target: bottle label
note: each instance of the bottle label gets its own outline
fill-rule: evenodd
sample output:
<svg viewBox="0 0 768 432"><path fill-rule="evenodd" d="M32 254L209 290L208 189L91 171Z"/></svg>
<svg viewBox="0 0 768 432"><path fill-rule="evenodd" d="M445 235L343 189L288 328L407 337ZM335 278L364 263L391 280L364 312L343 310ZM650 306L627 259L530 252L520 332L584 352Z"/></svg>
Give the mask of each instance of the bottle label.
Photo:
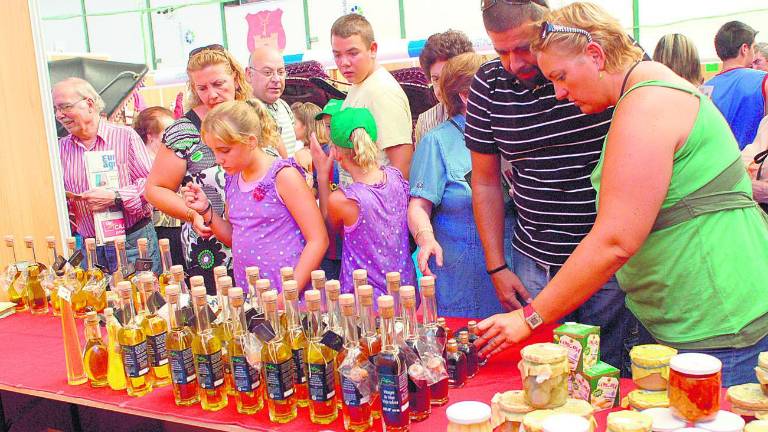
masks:
<svg viewBox="0 0 768 432"><path fill-rule="evenodd" d="M258 388L260 384L260 375L258 371L249 364L244 356L232 356L231 359L233 376L236 389L239 392L250 392Z"/></svg>
<svg viewBox="0 0 768 432"><path fill-rule="evenodd" d="M403 416L408 417L409 402L408 387L408 378L404 370L400 375L379 374L380 391L382 406L382 416L387 424L401 424L403 421Z"/></svg>
<svg viewBox="0 0 768 432"><path fill-rule="evenodd" d="M164 365L168 363L168 357L166 345L167 332L165 332L152 336L148 335L147 338L149 365L153 367L156 367Z"/></svg>
<svg viewBox="0 0 768 432"><path fill-rule="evenodd" d="M453 383L457 383L461 381L460 380L458 374L458 367L457 369L458 362L452 361L448 361L446 367L447 365L447 373L449 377L449 382Z"/></svg>
<svg viewBox="0 0 768 432"><path fill-rule="evenodd" d="M335 385L334 362L329 363L317 364L312 363L308 364L309 380L308 386L309 386L310 399L313 401L324 402L329 400L335 396Z"/></svg>
<svg viewBox="0 0 768 432"><path fill-rule="evenodd" d="M294 363L292 358L281 363L264 363L265 373L267 385L267 394L270 399L275 400L284 400L291 396L294 392Z"/></svg>
<svg viewBox="0 0 768 432"><path fill-rule="evenodd" d="M196 376L194 362L194 356L190 347L183 350L173 350L169 351L170 365L173 383L178 384L187 384L195 380Z"/></svg>
<svg viewBox="0 0 768 432"><path fill-rule="evenodd" d="M305 349L301 348L296 350L292 350L292 353L294 364L295 384L302 384L307 382L307 373L306 369L307 365L306 358L306 354Z"/></svg>
<svg viewBox="0 0 768 432"><path fill-rule="evenodd" d="M358 387L358 384L354 380L342 375L341 380L341 385L343 400L344 404L350 407L358 407L369 402L370 398L369 396L363 396Z"/></svg>
<svg viewBox="0 0 768 432"><path fill-rule="evenodd" d="M149 370L147 351L147 345L146 341L143 341L138 344L130 346L128 345L121 345L121 351L123 363L127 375L132 378L136 378L141 377L147 374Z"/></svg>
<svg viewBox="0 0 768 432"><path fill-rule="evenodd" d="M222 385L224 381L224 365L221 351L218 351L212 354L197 354L196 357L197 367L199 378L199 384L202 389L215 389Z"/></svg>

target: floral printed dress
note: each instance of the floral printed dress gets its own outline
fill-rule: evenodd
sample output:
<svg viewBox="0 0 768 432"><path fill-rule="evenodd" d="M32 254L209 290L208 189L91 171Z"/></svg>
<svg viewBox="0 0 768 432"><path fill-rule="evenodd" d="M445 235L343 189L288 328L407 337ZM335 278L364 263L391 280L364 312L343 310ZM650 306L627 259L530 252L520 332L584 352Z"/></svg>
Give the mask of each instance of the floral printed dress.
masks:
<svg viewBox="0 0 768 432"><path fill-rule="evenodd" d="M214 154L202 141L200 135L201 120L194 111L190 110L166 129L163 138L165 145L187 164L187 170L180 186L192 182L200 186L211 202L213 210L219 215L223 215L225 210L225 177L224 172L216 163ZM206 239L199 237L190 223L184 223L181 236L187 268L187 273L191 276L199 275L204 277L208 293L215 293L215 286L213 272L214 267L223 265L227 267L231 276L232 266L232 257L230 249L213 237Z"/></svg>

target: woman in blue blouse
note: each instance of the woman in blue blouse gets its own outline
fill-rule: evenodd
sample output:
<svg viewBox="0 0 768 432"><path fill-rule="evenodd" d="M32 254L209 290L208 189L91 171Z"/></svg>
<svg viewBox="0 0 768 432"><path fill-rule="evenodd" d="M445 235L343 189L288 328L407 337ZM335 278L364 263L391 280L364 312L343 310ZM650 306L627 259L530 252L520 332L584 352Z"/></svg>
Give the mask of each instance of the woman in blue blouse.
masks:
<svg viewBox="0 0 768 432"><path fill-rule="evenodd" d="M443 316L482 318L503 311L490 278L486 273L485 258L473 215L470 184L471 164L470 152L465 145L464 134L466 103L471 82L475 73L483 62L479 54L465 53L450 59L444 67L438 84L450 118L433 129L423 137L416 148L411 167L408 218L409 228L419 248L417 259L422 274L436 276L438 313ZM513 211L507 211L505 247L508 262L511 266L511 234L514 222Z"/></svg>

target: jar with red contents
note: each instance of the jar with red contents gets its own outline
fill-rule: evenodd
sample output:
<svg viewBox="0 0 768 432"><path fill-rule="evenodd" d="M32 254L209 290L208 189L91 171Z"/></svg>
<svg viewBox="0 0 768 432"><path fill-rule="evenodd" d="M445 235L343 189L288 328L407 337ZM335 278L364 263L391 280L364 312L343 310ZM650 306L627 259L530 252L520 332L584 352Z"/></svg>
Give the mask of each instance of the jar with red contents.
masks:
<svg viewBox="0 0 768 432"><path fill-rule="evenodd" d="M689 422L708 421L715 418L720 408L720 400L722 376L721 374L722 364L719 359L709 355L697 353L686 353L673 356L670 362L670 370L668 391L671 411L676 416Z"/></svg>

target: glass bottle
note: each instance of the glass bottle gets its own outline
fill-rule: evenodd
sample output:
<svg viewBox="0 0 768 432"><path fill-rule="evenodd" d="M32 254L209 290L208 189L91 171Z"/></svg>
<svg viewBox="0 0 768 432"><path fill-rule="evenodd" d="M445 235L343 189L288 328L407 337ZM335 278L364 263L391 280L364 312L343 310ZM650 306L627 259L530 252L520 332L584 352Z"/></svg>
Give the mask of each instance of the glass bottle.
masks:
<svg viewBox="0 0 768 432"><path fill-rule="evenodd" d="M158 277L158 281L161 295L165 297L165 291L166 287L174 282L173 276L170 269L173 267L171 251L170 250L170 243L168 239L159 239L158 242L162 267L162 272Z"/></svg>
<svg viewBox="0 0 768 432"><path fill-rule="evenodd" d="M297 282L293 280L287 280L283 282L283 295L287 324L287 331L294 361L294 373L296 396L299 407L305 407L309 405L309 392L307 380L307 337L302 326L298 304L299 298Z"/></svg>
<svg viewBox="0 0 768 432"><path fill-rule="evenodd" d="M127 281L120 281L117 286L123 309L124 325L118 330L118 339L120 344L123 363L125 370L128 396L142 396L152 391L152 379L147 354L148 350L146 336L142 329L136 322L136 314L133 302L133 288L131 283Z"/></svg>
<svg viewBox="0 0 768 432"><path fill-rule="evenodd" d="M168 320L170 328L167 339L167 348L171 373L172 388L175 402L177 406L187 406L199 403L197 376L196 373L192 348L193 340L193 334L189 327L185 326L181 315L180 288L178 284L168 284L166 288L166 299L168 306Z"/></svg>
<svg viewBox="0 0 768 432"><path fill-rule="evenodd" d="M82 286L86 283L87 279L86 269L81 266L82 261L73 267L78 283ZM76 238L71 236L66 238L67 250L67 259L70 261L77 251L76 242ZM94 251L95 249L95 241L94 243Z"/></svg>
<svg viewBox="0 0 768 432"><path fill-rule="evenodd" d="M286 267L282 267L280 270L281 278L281 283L283 284L287 281L295 279L293 267L287 266Z"/></svg>
<svg viewBox="0 0 768 432"><path fill-rule="evenodd" d="M423 324L425 334L434 338L441 353L444 349L447 341L445 329L438 325L437 320L437 303L435 295L435 279L431 276L424 276L419 280L419 284L422 297Z"/></svg>
<svg viewBox="0 0 768 432"><path fill-rule="evenodd" d="M8 285L8 293L9 301L15 303L15 311L18 312L26 311L28 307L27 302L27 297L24 292L24 285L18 280L21 274L20 263L16 255L14 235L7 235L4 240L7 248L10 249L12 257L12 263L6 268L6 276L10 282Z"/></svg>
<svg viewBox="0 0 768 432"><path fill-rule="evenodd" d="M353 271L353 280L354 292L356 299L358 307L358 315L362 317L359 309L360 309L362 305L359 298L359 286L368 285L367 272L365 269L357 269Z"/></svg>
<svg viewBox="0 0 768 432"><path fill-rule="evenodd" d="M60 301L61 317L65 359L67 374L67 381L69 385L79 385L88 381L85 371L80 343L75 322L75 317L71 302L71 293L75 290L76 280L60 271L56 276L61 279L58 289L58 294Z"/></svg>
<svg viewBox="0 0 768 432"><path fill-rule="evenodd" d="M358 294L357 299L359 302L359 319L361 330L361 344L371 363L376 364L376 358L382 348L382 340L376 328L376 323L373 308L373 288L369 285L360 285L358 288ZM381 406L382 402L378 394L371 395L372 413L373 419L378 419L381 414Z"/></svg>
<svg viewBox="0 0 768 432"><path fill-rule="evenodd" d="M340 282L337 280L330 280L325 283L325 289L327 301L327 316L328 318L327 322L328 328L338 334L342 334L342 322L341 311L339 306L340 290Z"/></svg>
<svg viewBox="0 0 768 432"><path fill-rule="evenodd" d="M226 390L224 383L224 367L222 355L222 342L216 334L209 321L208 306L206 295L206 289L204 285L193 286L191 293L192 300L197 326L197 332L193 339L192 345L198 377L200 399L202 408L209 411L218 411L227 406L228 402Z"/></svg>
<svg viewBox="0 0 768 432"><path fill-rule="evenodd" d="M443 376L443 378L430 385L429 397L431 406L440 406L445 405L448 401L448 377L445 373L445 367L442 350L439 346L424 352L419 352L423 364L435 376ZM400 291L405 323L406 342L410 347L415 349L415 342L420 341L419 332L417 326L417 322L415 295L415 288L412 286L403 286ZM412 412L417 410L414 405Z"/></svg>
<svg viewBox="0 0 768 432"><path fill-rule="evenodd" d="M155 276L150 272L143 272L139 278L141 299L144 306L144 317L141 321L141 326L147 338L149 364L154 378L153 385L154 388L165 386L170 384L171 380L167 349L167 343L168 325L165 319L159 316L157 312L157 305L152 299L156 292Z"/></svg>
<svg viewBox="0 0 768 432"><path fill-rule="evenodd" d="M46 241L48 250L49 258L47 265L47 269L43 272L41 272L41 283L46 292L49 300L49 306L54 316L60 316L57 294L53 288L53 281L55 277L54 267L58 256L56 245L56 238L53 236L47 236Z"/></svg>
<svg viewBox="0 0 768 432"><path fill-rule="evenodd" d="M102 340L99 322L99 318L95 311L91 311L86 314L85 320L85 335L86 343L83 355L84 366L91 386L95 388L104 387L108 385L108 359L109 355L107 347Z"/></svg>
<svg viewBox="0 0 768 432"><path fill-rule="evenodd" d="M41 275L42 271L41 266L38 262L35 253L33 236L25 236L25 244L27 249L31 251L31 259L27 264L26 268L22 273L24 283L24 287L23 291L27 297L27 305L32 315L40 315L47 314L49 310L48 305L48 301L46 293L41 283Z"/></svg>
<svg viewBox="0 0 768 432"><path fill-rule="evenodd" d="M400 272L388 272L386 275L387 294L394 298L395 318L395 327L397 332L399 333L403 331L404 315L402 309L400 297L401 277Z"/></svg>
<svg viewBox="0 0 768 432"><path fill-rule="evenodd" d="M294 364L291 347L284 336L282 328L279 321L277 307L277 291L269 290L262 295L262 301L267 319L275 333L275 337L263 345L261 355L265 378L267 386L266 391L268 411L270 420L276 423L288 423L297 417L297 401L294 386L294 374L293 370Z"/></svg>
<svg viewBox="0 0 768 432"><path fill-rule="evenodd" d="M261 299L260 294L256 286L256 282L260 279L260 271L259 267L255 266L246 267L246 276L248 283L248 291L247 293L250 301L251 307L255 310L257 314L263 314L263 308L261 304Z"/></svg>
<svg viewBox="0 0 768 432"><path fill-rule="evenodd" d="M336 420L338 414L336 402L335 367L336 352L321 342L323 334L321 318L322 304L320 291L313 289L305 291L305 298L308 314L309 339L307 353L307 368L310 399L309 405L310 421L315 424L329 424Z"/></svg>
<svg viewBox="0 0 768 432"><path fill-rule="evenodd" d="M346 431L362 432L372 427L373 421L371 410L371 397L375 389L374 376L368 371L371 369L369 360L367 355L360 345L358 333L355 299L354 294L343 294L338 297L342 312L345 343L341 358L337 357L338 370L341 382L341 391L339 397L342 401L342 411L345 429Z"/></svg>
<svg viewBox="0 0 768 432"><path fill-rule="evenodd" d="M467 362L466 357L463 352L458 349L458 342L454 339L449 339L447 345L447 354L446 358L447 366L447 370L449 377L449 386L452 388L459 388L463 387L467 379Z"/></svg>
<svg viewBox="0 0 768 432"><path fill-rule="evenodd" d="M426 419L431 413L431 390L426 377L426 369L418 362L410 365L408 369L409 377L408 389L409 391L410 417L412 422L417 422ZM422 354L419 350L421 344L417 326L415 291L414 286L403 286L399 290L401 300L402 310L404 316L403 329L403 338L406 344L418 354ZM426 360L422 357L422 361Z"/></svg>
<svg viewBox="0 0 768 432"><path fill-rule="evenodd" d="M379 313L382 323L382 350L376 358L376 366L382 403L382 418L387 432L402 431L408 431L410 426L410 413L407 370L407 366L404 354L398 347L394 327L394 299L388 295L382 295L377 300Z"/></svg>
<svg viewBox="0 0 768 432"><path fill-rule="evenodd" d="M233 287L228 290L230 313L232 320L232 337L228 342L228 350L235 392L235 399L238 412L242 414L253 414L263 409L263 398L261 384L260 370L253 367L248 360L248 355L256 348L250 333L247 328L244 308L245 302L243 291L240 287Z"/></svg>
<svg viewBox="0 0 768 432"><path fill-rule="evenodd" d="M189 286L190 290L190 291L194 288L198 286L204 286L205 281L203 276L193 276L189 278L190 282Z"/></svg>
<svg viewBox="0 0 768 432"><path fill-rule="evenodd" d="M473 378L477 374L479 366L478 359L478 353L475 346L469 342L469 335L467 331L461 331L459 334L459 349L467 356L467 372L468 378Z"/></svg>
<svg viewBox="0 0 768 432"><path fill-rule="evenodd" d="M321 306L321 318L323 323L327 323L327 296L325 291L326 277L324 270L315 270L310 273L311 283L312 289L316 290L320 292Z"/></svg>
<svg viewBox="0 0 768 432"><path fill-rule="evenodd" d="M107 381L110 388L115 391L124 390L126 387L126 377L121 355L121 349L118 339L118 335L121 325L114 316L114 312L113 308L109 307L104 309L108 341L108 364Z"/></svg>
<svg viewBox="0 0 768 432"><path fill-rule="evenodd" d="M106 296L107 290L104 281L105 276L103 272L98 266L98 262L95 239L90 238L85 240L87 269L83 274L83 287L78 294L79 302L77 311L84 313L86 308L101 312L107 305ZM75 273L82 272L82 268L75 268ZM70 249L70 256L74 251Z"/></svg>
<svg viewBox="0 0 768 432"><path fill-rule="evenodd" d="M228 291L233 285L231 277L227 275L227 269L223 266L216 266L214 270L217 297L219 308L218 315L214 324L214 329L216 334L222 342L222 357L224 364L224 377L227 394L234 397L237 392L235 388L228 351L228 347L232 339L232 327L233 327L229 304Z"/></svg>
<svg viewBox="0 0 768 432"><path fill-rule="evenodd" d="M185 275L183 265L173 265L170 269L173 283L179 287L179 308L190 307L191 309L191 299L190 290L185 280ZM185 326L188 324L183 320L179 322ZM194 333L194 327L189 329Z"/></svg>
<svg viewBox="0 0 768 432"><path fill-rule="evenodd" d="M138 291L137 282L135 279L136 275L133 273L129 274L129 265L125 244L125 236L115 238L114 243L117 259L117 269L113 276L115 281L126 281L130 283L132 288L132 300L137 310L141 310L141 299Z"/></svg>
<svg viewBox="0 0 768 432"><path fill-rule="evenodd" d="M472 345L479 338L477 326L477 322L473 320L469 320L467 325L469 336L469 341ZM487 357L482 357L478 356L478 366L486 366L488 359ZM451 336L447 334L447 338Z"/></svg>

